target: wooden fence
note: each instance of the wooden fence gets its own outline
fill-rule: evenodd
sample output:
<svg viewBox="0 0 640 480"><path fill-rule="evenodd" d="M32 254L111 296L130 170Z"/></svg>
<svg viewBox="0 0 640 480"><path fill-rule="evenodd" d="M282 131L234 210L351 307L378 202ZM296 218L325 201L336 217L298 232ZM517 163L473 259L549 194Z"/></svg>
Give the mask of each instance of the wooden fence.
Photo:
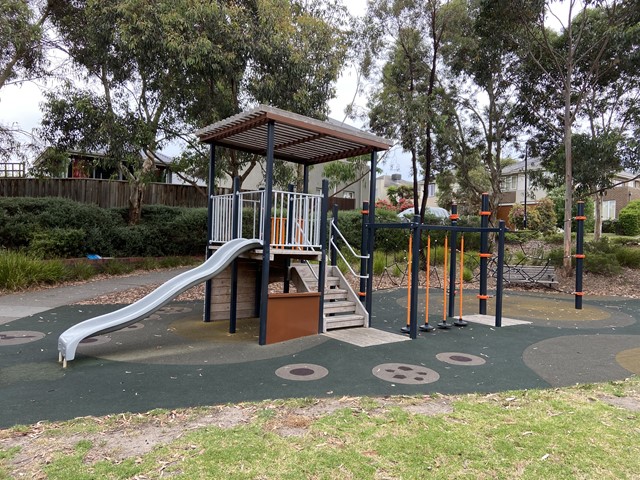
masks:
<svg viewBox="0 0 640 480"><path fill-rule="evenodd" d="M103 208L122 207L128 207L129 191L129 183L125 181L89 179L43 179L21 178L0 178L0 197L58 197L67 198L78 202L96 204ZM183 207L207 207L206 188L202 188L206 195L201 194L196 187L189 185L180 185L157 183L152 183L147 185L143 200L144 205L160 204L161 205Z"/></svg>

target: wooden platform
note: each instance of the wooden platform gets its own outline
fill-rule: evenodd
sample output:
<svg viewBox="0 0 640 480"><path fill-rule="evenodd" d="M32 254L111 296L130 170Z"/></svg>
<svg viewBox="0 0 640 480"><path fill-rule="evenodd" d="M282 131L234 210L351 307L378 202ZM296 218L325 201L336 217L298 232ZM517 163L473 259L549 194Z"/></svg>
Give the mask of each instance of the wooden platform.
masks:
<svg viewBox="0 0 640 480"><path fill-rule="evenodd" d="M269 252L270 254L270 261L287 258L293 259L313 261L321 259L321 252L312 250L286 249L274 248L270 248ZM237 258L244 258L254 260L262 260L263 254L263 249L257 249L241 255ZM213 245L208 248L216 251L221 245Z"/></svg>

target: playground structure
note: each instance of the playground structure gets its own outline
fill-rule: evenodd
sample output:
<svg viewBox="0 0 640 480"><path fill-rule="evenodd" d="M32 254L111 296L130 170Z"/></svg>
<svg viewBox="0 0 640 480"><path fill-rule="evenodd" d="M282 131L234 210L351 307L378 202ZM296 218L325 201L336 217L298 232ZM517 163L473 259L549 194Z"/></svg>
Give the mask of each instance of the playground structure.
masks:
<svg viewBox="0 0 640 480"><path fill-rule="evenodd" d="M448 309L443 321L454 316L457 234L472 231L481 233L479 312L486 315L487 285L488 233L498 233L498 269L495 324L501 326L502 304L502 266L506 226L502 221L497 229L488 227L488 196L483 197L481 227L457 227L457 213L452 208L451 226L422 225L416 215L411 223L379 224L375 222L375 178L378 152L390 148L391 142L342 124L320 121L267 106L261 106L210 125L196 132L201 141L210 145L208 224L209 237L204 264L171 280L138 302L112 313L84 321L65 331L59 338L60 359L65 363L75 358L75 348L85 338L121 329L149 315L182 292L198 283L205 282L204 322L229 320L229 333L235 333L237 318L259 317L258 344L263 345L325 332L331 328L369 327L372 310L373 256L376 230L387 228L407 228L411 230L412 246L411 276L418 279L420 238L423 232L431 230L447 230L451 237L450 246ZM337 211L328 232L328 182L323 180L322 195L309 194L309 168L315 164L370 154L370 201L363 209L363 226L360 262L360 292L353 292L337 267L338 244ZM240 192L238 179L234 179L233 194L214 195L218 148L229 148L266 157L265 188L257 191ZM273 188L274 159L302 164L304 173L303 192L279 191ZM416 339L418 330L417 313L418 281L410 285L409 336ZM270 292L269 285L274 282L282 282L283 292ZM327 262L327 245L331 247L331 263ZM461 318L454 323L465 324Z"/></svg>

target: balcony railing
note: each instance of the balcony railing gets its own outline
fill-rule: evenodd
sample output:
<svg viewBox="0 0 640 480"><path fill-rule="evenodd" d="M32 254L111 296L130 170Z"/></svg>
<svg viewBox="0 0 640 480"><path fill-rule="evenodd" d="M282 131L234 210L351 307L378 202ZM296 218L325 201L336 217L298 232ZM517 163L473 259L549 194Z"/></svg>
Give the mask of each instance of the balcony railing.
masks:
<svg viewBox="0 0 640 480"><path fill-rule="evenodd" d="M270 215L270 225L271 229L270 242L271 247L275 249L306 250L320 249L320 225L322 196L280 191L274 191L272 197L272 203ZM234 238L258 239L264 241L265 191L261 190L212 197L213 207L213 216L211 238L214 244L224 243ZM238 221L237 230L233 232L233 219L234 197L237 197L238 207Z"/></svg>

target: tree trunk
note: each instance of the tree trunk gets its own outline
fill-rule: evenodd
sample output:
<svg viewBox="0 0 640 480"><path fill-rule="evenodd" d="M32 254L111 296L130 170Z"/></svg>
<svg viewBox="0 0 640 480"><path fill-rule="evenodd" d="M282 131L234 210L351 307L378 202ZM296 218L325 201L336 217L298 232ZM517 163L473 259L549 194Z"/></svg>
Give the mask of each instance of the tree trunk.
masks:
<svg viewBox="0 0 640 480"><path fill-rule="evenodd" d="M145 185L141 181L137 180L130 183L129 210L129 216L128 220L130 225L136 225L140 222L141 216L143 194L144 196Z"/></svg>
<svg viewBox="0 0 640 480"><path fill-rule="evenodd" d="M566 276L572 275L571 249L572 206L573 184L572 161L572 143L571 134L570 107L571 103L569 89L567 88L565 103L564 139L565 153L565 191L564 214L564 248L563 269Z"/></svg>
<svg viewBox="0 0 640 480"><path fill-rule="evenodd" d="M602 231L602 193L600 192L595 194L595 212L594 237L594 241L600 240Z"/></svg>

